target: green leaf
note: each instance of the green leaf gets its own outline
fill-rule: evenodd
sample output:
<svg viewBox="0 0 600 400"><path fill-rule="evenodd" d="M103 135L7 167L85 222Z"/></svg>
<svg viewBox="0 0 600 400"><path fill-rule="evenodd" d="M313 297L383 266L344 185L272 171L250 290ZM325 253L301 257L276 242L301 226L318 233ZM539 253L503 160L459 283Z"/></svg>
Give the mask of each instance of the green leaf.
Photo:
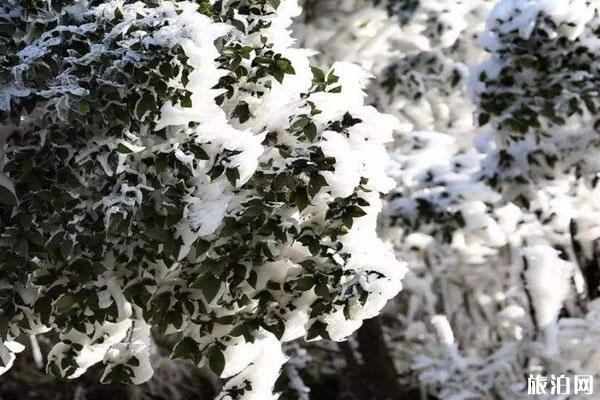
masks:
<svg viewBox="0 0 600 400"><path fill-rule="evenodd" d="M207 301L210 302L215 298L219 291L221 286L221 281L217 278L211 273L206 273L196 279L192 285L192 288L201 289Z"/></svg>
<svg viewBox="0 0 600 400"><path fill-rule="evenodd" d="M478 119L478 125L481 126L482 126L488 123L490 119L490 115L486 113L480 113Z"/></svg>
<svg viewBox="0 0 600 400"><path fill-rule="evenodd" d="M461 211L457 211L455 215L455 219L460 227L463 228L466 226L466 222L463 215Z"/></svg>
<svg viewBox="0 0 600 400"><path fill-rule="evenodd" d="M223 237L227 237L233 235L238 229L238 225L237 220L233 217L224 217L223 222L223 228L221 229L220 236Z"/></svg>
<svg viewBox="0 0 600 400"><path fill-rule="evenodd" d="M213 346L208 349L206 353L206 357L208 360L208 364L211 369L216 375L220 376L225 368L225 358L223 353L217 347Z"/></svg>
<svg viewBox="0 0 600 400"><path fill-rule="evenodd" d="M107 270L105 266L102 263L96 262L92 264L90 268L90 271L95 274L99 274L104 272Z"/></svg>
<svg viewBox="0 0 600 400"><path fill-rule="evenodd" d="M192 107L191 92L184 96L180 99L180 103L181 107L187 108L191 108Z"/></svg>
<svg viewBox="0 0 600 400"><path fill-rule="evenodd" d="M171 78L174 76L173 71L173 67L170 62L166 62L162 64L161 64L159 68L159 71L164 77Z"/></svg>
<svg viewBox="0 0 600 400"><path fill-rule="evenodd" d="M24 237L22 237L17 243L14 247L17 254L18 254L25 258L29 258L29 244L28 240Z"/></svg>
<svg viewBox="0 0 600 400"><path fill-rule="evenodd" d="M281 59L277 59L276 64L277 68L285 72L287 68L291 65L290 61L284 58L279 58Z"/></svg>
<svg viewBox="0 0 600 400"><path fill-rule="evenodd" d="M238 168L226 168L226 169L225 173L227 178L231 185L235 187L236 185L237 180L239 180L240 176Z"/></svg>
<svg viewBox="0 0 600 400"><path fill-rule="evenodd" d="M122 364L116 364L111 367L108 373L107 373L101 383L110 383L117 384L115 383L124 384L131 384L131 379L134 375L133 370L126 365Z"/></svg>
<svg viewBox="0 0 600 400"><path fill-rule="evenodd" d="M196 255L198 256L204 254L209 250L210 246L210 242L207 241L199 238L196 244Z"/></svg>
<svg viewBox="0 0 600 400"><path fill-rule="evenodd" d="M352 216L348 214L344 214L342 217L342 221L345 226L349 229L351 229L353 225L353 220Z"/></svg>
<svg viewBox="0 0 600 400"><path fill-rule="evenodd" d="M90 110L90 106L88 102L84 100L83 100L81 101L80 101L78 109L79 113L83 114L83 115L87 114Z"/></svg>
<svg viewBox="0 0 600 400"><path fill-rule="evenodd" d="M301 130L303 130L310 121L310 119L305 115L301 115L290 127L290 129L294 131Z"/></svg>
<svg viewBox="0 0 600 400"><path fill-rule="evenodd" d="M281 339L285 331L285 324L280 319L276 324L270 325L264 324L262 325L264 329L272 333L279 340Z"/></svg>
<svg viewBox="0 0 600 400"><path fill-rule="evenodd" d="M223 174L225 167L222 166L224 165L219 164L218 165L214 165L209 172L209 176L211 180L212 181L213 181Z"/></svg>
<svg viewBox="0 0 600 400"><path fill-rule="evenodd" d="M246 31L246 27L245 25L242 21L235 19L231 19L230 22L233 26L243 33L247 32Z"/></svg>
<svg viewBox="0 0 600 400"><path fill-rule="evenodd" d="M190 150L194 155L195 157L201 160L209 160L210 158L200 145L194 144L192 144L188 146Z"/></svg>
<svg viewBox="0 0 600 400"><path fill-rule="evenodd" d="M5 368L8 364L10 360L11 354L11 353L6 346L5 347L3 343L0 343L0 367Z"/></svg>
<svg viewBox="0 0 600 400"><path fill-rule="evenodd" d="M308 196L307 189L302 187L297 189L294 193L294 202L297 207L298 207L299 211L302 211L310 204Z"/></svg>
<svg viewBox="0 0 600 400"><path fill-rule="evenodd" d="M142 119L148 111L154 111L157 107L156 101L153 95L146 93L140 98L137 104L136 109L136 115L138 119Z"/></svg>
<svg viewBox="0 0 600 400"><path fill-rule="evenodd" d="M61 314L66 312L70 310L75 303L75 300L73 296L66 294L60 297L54 304L54 306L58 313Z"/></svg>
<svg viewBox="0 0 600 400"><path fill-rule="evenodd" d="M40 316L40 319L43 324L49 325L51 312L52 312L52 305L51 300L47 297L41 297L35 302L34 307L34 312Z"/></svg>
<svg viewBox="0 0 600 400"><path fill-rule="evenodd" d="M257 280L258 277L256 272L254 271L250 271L248 279L248 283L254 288L256 288Z"/></svg>
<svg viewBox="0 0 600 400"><path fill-rule="evenodd" d="M121 143L119 143L116 149L116 151L122 154L129 154L133 152L132 150L125 145Z"/></svg>
<svg viewBox="0 0 600 400"><path fill-rule="evenodd" d="M312 142L316 137L317 135L317 129L315 124L311 122L304 127L304 128L303 132L307 139Z"/></svg>
<svg viewBox="0 0 600 400"><path fill-rule="evenodd" d="M73 247L73 243L68 237L64 237L63 240L60 245L60 253L64 261L65 260L66 261L70 259L72 254Z"/></svg>
<svg viewBox="0 0 600 400"><path fill-rule="evenodd" d="M309 182L308 189L308 193L311 197L311 198L315 196L320 190L323 187L328 185L327 181L325 179L322 175L319 174L312 177L311 178Z"/></svg>
<svg viewBox="0 0 600 400"><path fill-rule="evenodd" d="M168 312L167 317L168 321L172 324L175 329L179 330L181 327L183 323L183 314L179 311L178 311L173 310Z"/></svg>
<svg viewBox="0 0 600 400"><path fill-rule="evenodd" d="M316 320L311 326L308 330L307 334L306 339L309 340L315 339L319 337L323 339L329 340L331 338L330 337L327 331L327 325L324 323L318 320Z"/></svg>
<svg viewBox="0 0 600 400"><path fill-rule="evenodd" d="M192 360L196 365L200 362L202 357L202 353L200 349L200 345L196 341L189 337L185 337L175 345L171 357L173 359L187 359Z"/></svg>
<svg viewBox="0 0 600 400"><path fill-rule="evenodd" d="M246 102L240 102L236 107L233 112L233 116L234 118L238 118L240 123L244 123L249 120L250 116L250 113L248 105Z"/></svg>
<svg viewBox="0 0 600 400"><path fill-rule="evenodd" d="M17 203L17 199L14 186L10 179L4 174L0 171L0 206L5 206L14 207Z"/></svg>
<svg viewBox="0 0 600 400"><path fill-rule="evenodd" d="M328 299L330 296L329 288L325 282L319 282L315 287L315 294L320 297L323 298Z"/></svg>
<svg viewBox="0 0 600 400"><path fill-rule="evenodd" d="M304 276L294 282L295 289L303 291L307 291L311 289L315 286L315 279L311 276Z"/></svg>
<svg viewBox="0 0 600 400"><path fill-rule="evenodd" d="M277 69L272 72L273 77L281 84L284 78L285 74L282 70Z"/></svg>
<svg viewBox="0 0 600 400"><path fill-rule="evenodd" d="M295 74L295 71L292 65L291 61L285 58L278 58L276 62L277 69L281 71L286 74L291 74L291 75Z"/></svg>
<svg viewBox="0 0 600 400"><path fill-rule="evenodd" d="M9 328L9 322L8 318L3 311L0 310L0 341L5 341L7 337Z"/></svg>
<svg viewBox="0 0 600 400"><path fill-rule="evenodd" d="M242 324L235 326L229 333L230 336L237 337L241 336L249 330L251 329L244 323L242 323Z"/></svg>
<svg viewBox="0 0 600 400"><path fill-rule="evenodd" d="M189 71L188 69L184 69L182 72L181 77L181 81L184 87L188 87L187 86L189 82ZM191 97L190 99L190 105L191 103Z"/></svg>
<svg viewBox="0 0 600 400"><path fill-rule="evenodd" d="M313 74L313 81L315 81L317 83L323 83L325 80L325 75L323 71L319 68L312 66L311 65L311 70Z"/></svg>
<svg viewBox="0 0 600 400"><path fill-rule="evenodd" d="M352 217L361 217L367 215L367 213L361 208L357 206L351 206L350 211Z"/></svg>
<svg viewBox="0 0 600 400"><path fill-rule="evenodd" d="M62 374L60 368L56 363L56 361L49 363L49 365L47 367L47 372L53 376L58 378L62 378Z"/></svg>
<svg viewBox="0 0 600 400"><path fill-rule="evenodd" d="M114 16L116 20L122 20L123 18L123 14L120 8L118 7L116 7L114 12Z"/></svg>

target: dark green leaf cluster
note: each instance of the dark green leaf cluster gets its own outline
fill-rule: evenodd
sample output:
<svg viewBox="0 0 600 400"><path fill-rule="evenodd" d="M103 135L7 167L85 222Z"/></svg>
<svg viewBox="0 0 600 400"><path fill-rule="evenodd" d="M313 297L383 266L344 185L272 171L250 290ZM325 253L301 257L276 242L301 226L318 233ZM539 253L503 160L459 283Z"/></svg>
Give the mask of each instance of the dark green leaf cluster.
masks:
<svg viewBox="0 0 600 400"><path fill-rule="evenodd" d="M505 30L501 28L504 24L511 24L510 20L498 20L490 33L498 45L489 50L493 55L493 59L480 70L477 83L478 121L480 126L491 124L499 134L501 149L495 156L496 172L489 177L492 184L497 185L502 182L512 182L519 186L540 178L550 178L562 170L567 170L577 165L579 171L585 170L585 160L577 156L573 147L576 142L588 148L596 147L600 144L591 130L597 128L599 124L596 114L600 102L598 74L600 67L596 61L598 54L596 47L589 45L591 38L595 39L600 31L598 19L591 19L579 35L571 37L570 30L575 29L573 23L559 21L541 11L531 22L533 27L530 34L524 35L521 29ZM590 127L575 134L564 128L576 120ZM522 11L514 10L515 17Z"/></svg>
<svg viewBox="0 0 600 400"><path fill-rule="evenodd" d="M397 16L401 24L407 24L411 20L420 4L420 0L373 0L375 5L379 5L383 3L390 16L391 15Z"/></svg>
<svg viewBox="0 0 600 400"><path fill-rule="evenodd" d="M406 98L418 102L425 94L439 93L439 95L449 96L453 92L462 87L466 80L464 70L459 68L455 62L442 53L438 52L422 52L399 59L384 70L384 77L380 84L389 96Z"/></svg>

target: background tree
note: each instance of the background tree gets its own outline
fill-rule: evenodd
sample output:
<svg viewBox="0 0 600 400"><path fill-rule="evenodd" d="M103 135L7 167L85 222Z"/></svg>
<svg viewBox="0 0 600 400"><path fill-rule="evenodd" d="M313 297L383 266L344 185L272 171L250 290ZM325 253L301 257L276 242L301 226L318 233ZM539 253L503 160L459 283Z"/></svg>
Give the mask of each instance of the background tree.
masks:
<svg viewBox="0 0 600 400"><path fill-rule="evenodd" d="M595 352L582 350L593 337L594 293L598 291L595 225L594 196L597 178L595 120L597 89L594 81L597 6L585 2L501 1L490 12L490 2L399 1L382 2L374 7L368 2L346 2L336 17L328 18L318 11L305 20L308 41L328 54L347 55L347 59L370 68L376 77L369 89L369 100L411 124L389 148L397 166L391 171L399 185L391 194L379 228L409 263L410 270L404 282L405 289L383 317L383 329L402 384L407 388L415 387L436 398L525 398L526 374L596 374ZM465 83L471 79L471 98L478 110L474 117L467 100ZM479 46L475 37L482 29L487 12L487 27ZM491 60L477 66L485 57L483 51L491 53ZM471 72L460 64L471 64Z"/></svg>

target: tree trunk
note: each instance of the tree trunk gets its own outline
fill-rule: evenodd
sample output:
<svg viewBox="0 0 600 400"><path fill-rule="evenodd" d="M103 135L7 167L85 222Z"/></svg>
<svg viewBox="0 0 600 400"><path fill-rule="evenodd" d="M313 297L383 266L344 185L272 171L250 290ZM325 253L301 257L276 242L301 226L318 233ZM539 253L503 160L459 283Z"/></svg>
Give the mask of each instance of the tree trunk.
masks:
<svg viewBox="0 0 600 400"><path fill-rule="evenodd" d="M372 392L376 400L400 400L404 398L408 399L406 392L399 383L398 376L393 360L386 345L382 329L381 317L377 317L364 321L362 327L358 330L357 337L360 352L362 356L364 365L363 372L369 383Z"/></svg>

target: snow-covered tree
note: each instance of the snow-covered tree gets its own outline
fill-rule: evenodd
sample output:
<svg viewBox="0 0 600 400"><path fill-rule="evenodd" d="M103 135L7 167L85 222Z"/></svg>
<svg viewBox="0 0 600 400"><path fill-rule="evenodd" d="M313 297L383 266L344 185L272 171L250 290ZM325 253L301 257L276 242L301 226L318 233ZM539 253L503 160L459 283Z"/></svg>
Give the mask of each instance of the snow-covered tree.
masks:
<svg viewBox="0 0 600 400"><path fill-rule="evenodd" d="M140 383L151 378L152 334L174 338L172 356L207 365L227 381L219 398L268 399L285 358L280 343L299 338L344 340L400 290L404 267L376 234L376 218L381 207L380 194L394 186L384 172L389 159L382 144L389 142L398 121L364 105L363 87L367 76L358 66L340 62L327 69L310 68L310 51L294 48L288 27L301 10L293 0L211 1L73 1L55 2L7 0L0 7L0 76L0 137L2 141L0 197L0 374L10 368L22 345L17 341L21 335L46 335L55 343L47 356L47 372L74 379L99 362L104 366L102 381Z"/></svg>
<svg viewBox="0 0 600 400"><path fill-rule="evenodd" d="M375 76L368 88L369 101L381 109L397 116L403 123L413 125L415 129L424 129L456 134L465 137L467 131L472 130L471 115L472 106L463 93L468 75L468 65L481 59L483 53L477 44L477 36L483 29L486 15L494 1L488 0L452 1L438 0L405 1L399 0L373 1L369 0L346 0L342 2L324 1L314 4L308 0L306 7L318 9L304 14L304 24L298 24L299 34L304 45L321 51L320 61L325 64L341 59L358 63Z"/></svg>
<svg viewBox="0 0 600 400"><path fill-rule="evenodd" d="M597 55L598 5L590 1L503 0L490 11L492 1L382 1L375 7L367 2L347 2L331 23L326 15L306 22L305 36L329 57L342 55L370 69L377 78L368 90L370 101L410 124L389 148L396 165L391 171L399 185L389 196L380 228L411 267L399 299L386 313L387 342L405 386L417 386L442 399L524 398L527 373L597 375L597 353L586 346L596 340L596 300L599 290L597 230L597 124ZM470 80L473 106L468 104L464 83ZM483 29L485 16L488 22L479 44L476 37ZM492 58L478 66L486 51Z"/></svg>
<svg viewBox="0 0 600 400"><path fill-rule="evenodd" d="M516 268L520 267L528 303L524 308L528 312L531 326L527 336L536 342L529 354L528 367L553 372L568 370L577 373L598 376L597 353L592 350L583 350L595 337L596 312L599 286L597 248L598 215L596 209L599 166L596 160L598 150L596 112L599 99L595 75L599 67L596 62L597 54L598 5L593 2L579 1L501 1L488 19L488 27L481 43L491 55L490 60L474 69L472 90L478 107L478 121L489 128L481 134L480 146L487 154L482 168L484 179L496 188L507 202L511 201L519 206L520 216L514 212L513 240L518 246Z"/></svg>
<svg viewBox="0 0 600 400"><path fill-rule="evenodd" d="M597 374L594 364L595 353L581 350L594 338L594 294L598 291L597 264L594 254L596 218L594 208L595 177L598 171L594 161L594 111L597 94L589 71L594 71L593 59L597 11L595 5L584 2L560 2L540 1L518 2L502 1L491 12L481 46L493 55L489 61L471 71L473 97L479 109L475 123L484 127L474 146L484 154L471 180L488 188L477 192L482 194L493 189L497 192L493 207L465 227L468 233L478 226L492 236L465 236L462 248L479 255L484 263L464 268L465 263L451 261L435 273L434 277L450 276L461 288L462 298L443 296L454 311L436 319L433 325L449 345L440 357L417 355L421 381L433 385L439 397L513 398L524 395L524 376L529 373L559 374L564 373ZM457 191L464 197L470 192L463 187ZM450 293L447 289L439 288L432 291L437 296L440 291ZM463 271L464 279L456 279L458 271ZM468 207L472 214L478 208Z"/></svg>

